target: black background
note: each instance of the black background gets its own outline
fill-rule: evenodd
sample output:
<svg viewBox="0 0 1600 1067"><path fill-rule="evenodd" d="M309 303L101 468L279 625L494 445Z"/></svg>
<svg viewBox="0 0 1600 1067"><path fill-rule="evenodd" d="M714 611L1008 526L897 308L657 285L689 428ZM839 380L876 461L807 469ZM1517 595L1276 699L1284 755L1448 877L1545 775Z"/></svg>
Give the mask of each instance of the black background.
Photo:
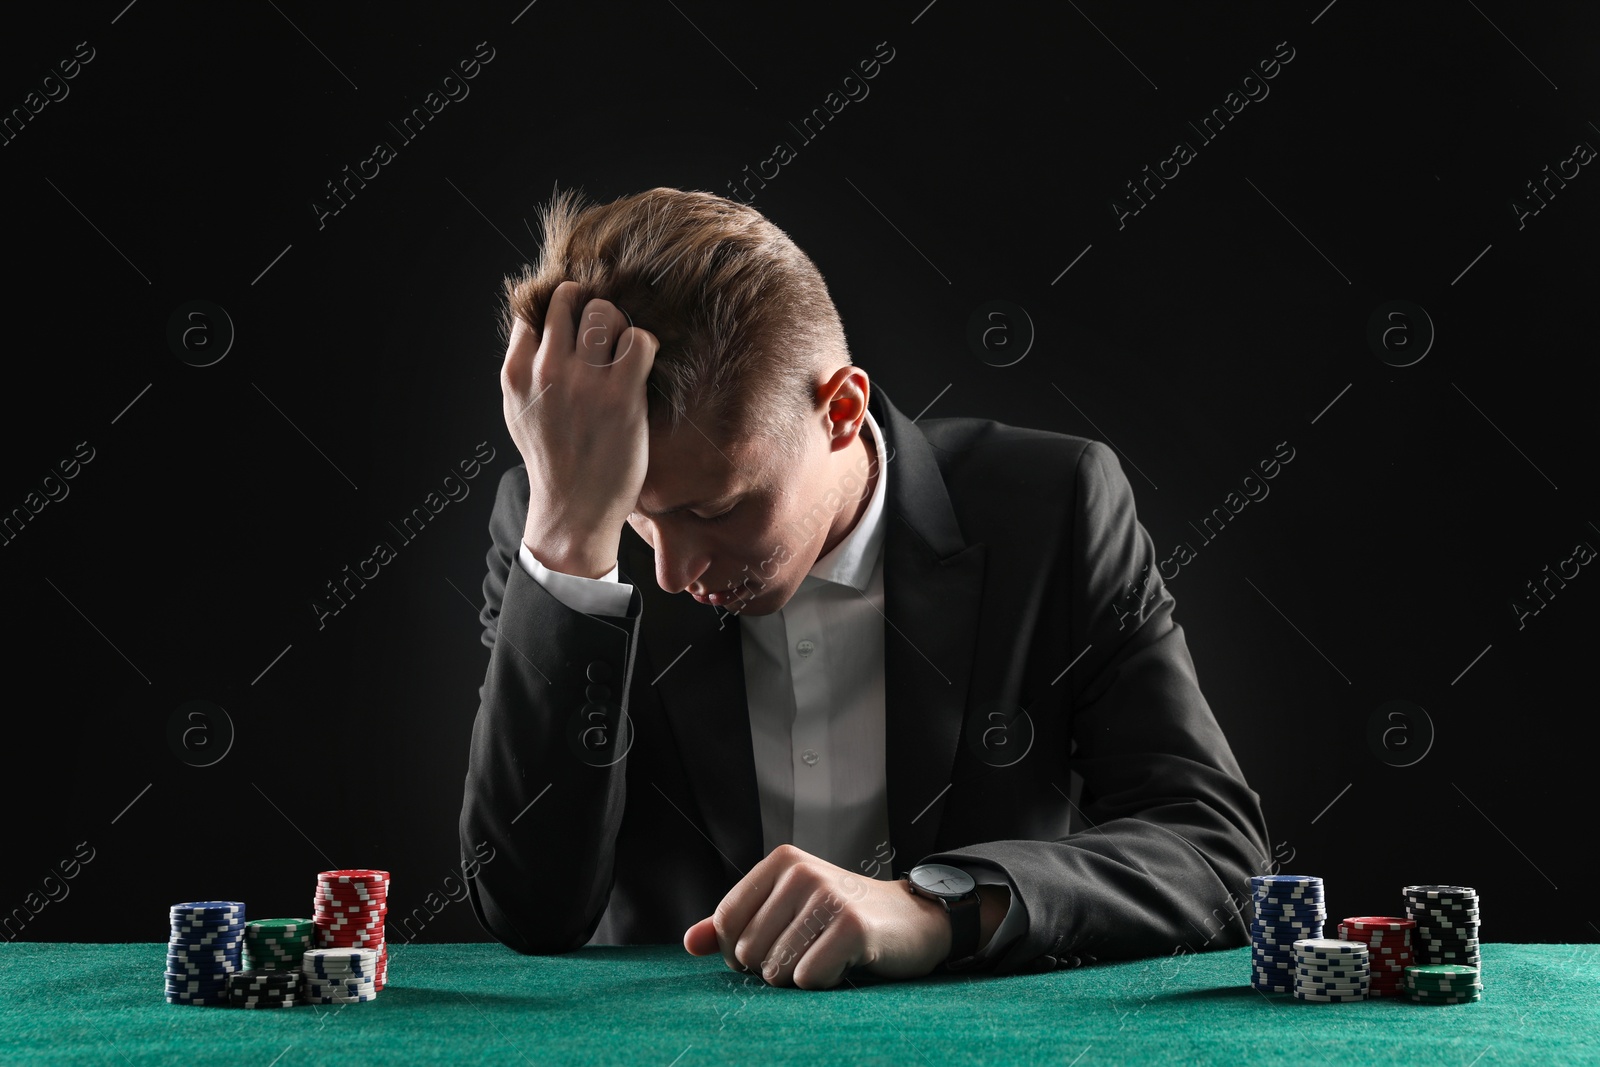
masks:
<svg viewBox="0 0 1600 1067"><path fill-rule="evenodd" d="M28 940L162 940L170 902L243 898L253 917L305 914L317 871L332 865L391 869L399 915L451 884L466 747L487 658L476 617L494 483L517 458L500 414L499 281L533 253L533 210L559 184L605 199L661 184L721 192L786 140L797 155L752 201L816 259L840 307L856 361L908 416L976 415L1105 440L1115 447L1162 558L1187 541L1197 553L1169 582L1207 696L1264 804L1282 869L1324 876L1333 916L1395 912L1408 882L1477 886L1488 940L1593 941L1588 775L1594 758L1590 674L1600 582L1586 566L1520 626L1511 602L1582 543L1600 546L1594 465L1594 239L1600 181L1590 164L1520 225L1511 202L1580 141L1600 147L1593 52L1600 16L1575 4L1537 11L1506 3L1113 4L819 3L760 9L713 0L607 5L573 3L177 6L117 0L10 17L0 44L0 106L8 114L85 40L95 56L0 152L8 279L1 510L10 515L85 440L94 458L0 549L5 639L6 844L0 911L17 909L83 841L95 858L19 931ZM224 708L237 736L217 763L190 767L167 740L174 711L197 698ZM1036 335L1021 361L998 367L966 343L974 312L996 298L1024 308ZM167 339L173 313L194 299L223 307L236 333L224 359L196 368ZM483 442L495 459L409 544L389 530ZM1295 56L1209 145L1189 130L1282 42ZM390 129L482 42L494 58L409 144ZM1282 441L1295 459L1209 544L1195 528ZM311 601L382 538L399 556L321 628ZM894 57L809 144L791 129L883 43ZM1197 157L1120 228L1110 202L1183 139ZM395 159L321 226L313 203L384 139ZM1424 307L1436 338L1413 316L1386 363L1367 340L1371 315L1394 299ZM449 903L420 932L428 941L481 938L467 904ZM224 327L213 316L188 352L217 352ZM1428 721L1381 719L1393 699L1424 708ZM1368 742L1373 716L1399 729L1386 749Z"/></svg>

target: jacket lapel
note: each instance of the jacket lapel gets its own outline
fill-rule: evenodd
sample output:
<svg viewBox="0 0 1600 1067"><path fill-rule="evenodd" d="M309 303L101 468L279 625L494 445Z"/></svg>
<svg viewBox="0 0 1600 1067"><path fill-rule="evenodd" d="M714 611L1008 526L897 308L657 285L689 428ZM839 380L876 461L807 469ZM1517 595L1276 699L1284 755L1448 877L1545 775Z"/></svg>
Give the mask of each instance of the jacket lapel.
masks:
<svg viewBox="0 0 1600 1067"><path fill-rule="evenodd" d="M875 383L869 405L885 433L889 471L884 569L886 630L885 634L886 752L889 817L896 874L902 873L933 851L946 802L969 688L985 566L985 545L964 542L932 450L922 432L891 403Z"/></svg>

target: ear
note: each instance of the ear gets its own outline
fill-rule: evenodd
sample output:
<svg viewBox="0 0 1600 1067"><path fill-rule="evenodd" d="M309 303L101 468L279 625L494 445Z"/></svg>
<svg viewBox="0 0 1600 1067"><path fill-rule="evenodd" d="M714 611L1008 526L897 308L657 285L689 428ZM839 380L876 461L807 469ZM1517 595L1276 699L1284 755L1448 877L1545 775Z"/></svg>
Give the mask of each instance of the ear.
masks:
<svg viewBox="0 0 1600 1067"><path fill-rule="evenodd" d="M835 450L848 446L865 425L868 402L870 397L870 382L865 371L853 365L839 367L817 389L818 400L825 408L834 438L833 446Z"/></svg>

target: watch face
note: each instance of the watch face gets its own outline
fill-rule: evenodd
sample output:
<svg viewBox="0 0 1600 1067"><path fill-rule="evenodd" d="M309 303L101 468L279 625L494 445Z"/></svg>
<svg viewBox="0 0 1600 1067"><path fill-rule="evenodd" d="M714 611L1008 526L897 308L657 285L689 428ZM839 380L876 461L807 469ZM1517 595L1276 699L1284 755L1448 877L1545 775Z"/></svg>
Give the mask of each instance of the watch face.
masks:
<svg viewBox="0 0 1600 1067"><path fill-rule="evenodd" d="M957 899L975 890L975 880L963 870L949 865L935 863L918 866L910 872L909 879L918 889L942 898Z"/></svg>

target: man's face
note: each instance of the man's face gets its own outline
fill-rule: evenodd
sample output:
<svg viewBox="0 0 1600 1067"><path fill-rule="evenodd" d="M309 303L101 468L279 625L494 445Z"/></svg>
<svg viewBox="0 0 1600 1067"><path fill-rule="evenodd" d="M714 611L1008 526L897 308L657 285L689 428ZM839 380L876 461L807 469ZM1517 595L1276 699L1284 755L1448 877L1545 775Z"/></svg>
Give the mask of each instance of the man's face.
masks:
<svg viewBox="0 0 1600 1067"><path fill-rule="evenodd" d="M798 461L787 460L776 446L750 442L716 445L695 426L705 420L684 418L672 436L652 430L649 442L649 464L637 506L627 522L654 549L658 584L670 594L686 590L703 602L737 614L766 615L783 608L814 563L848 534L876 476L876 445L870 444L864 415L857 430L829 429L833 421L820 405L806 423L805 447Z"/></svg>

